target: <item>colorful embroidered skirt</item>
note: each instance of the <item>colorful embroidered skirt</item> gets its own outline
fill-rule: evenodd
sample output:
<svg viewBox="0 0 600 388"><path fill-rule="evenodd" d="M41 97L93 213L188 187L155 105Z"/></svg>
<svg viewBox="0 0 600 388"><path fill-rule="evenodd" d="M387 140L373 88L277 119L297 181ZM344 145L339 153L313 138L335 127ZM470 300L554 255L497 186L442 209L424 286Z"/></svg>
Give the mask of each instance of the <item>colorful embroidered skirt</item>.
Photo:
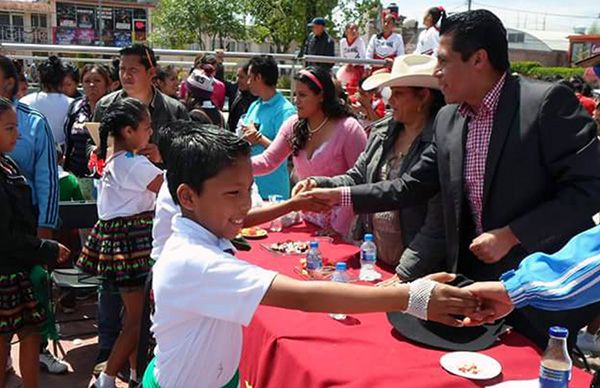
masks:
<svg viewBox="0 0 600 388"><path fill-rule="evenodd" d="M0 275L0 334L13 334L18 332L25 327L40 327L46 322L46 316L42 304L35 298L31 282L29 278L29 274L25 272L17 272L12 274Z"/></svg>
<svg viewBox="0 0 600 388"><path fill-rule="evenodd" d="M150 254L152 247L152 228L153 212L148 212L128 217L121 217L105 221L101 220L97 221L88 238L77 261L76 265L86 272L97 276L114 284L119 287L130 287L143 286L148 273L151 268Z"/></svg>

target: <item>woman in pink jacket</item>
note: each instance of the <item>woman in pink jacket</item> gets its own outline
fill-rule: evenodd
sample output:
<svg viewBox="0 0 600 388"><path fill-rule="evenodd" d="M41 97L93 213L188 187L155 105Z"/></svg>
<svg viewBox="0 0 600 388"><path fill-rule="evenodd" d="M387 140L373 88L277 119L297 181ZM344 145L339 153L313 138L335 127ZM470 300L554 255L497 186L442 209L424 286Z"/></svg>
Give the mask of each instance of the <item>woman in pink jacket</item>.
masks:
<svg viewBox="0 0 600 388"><path fill-rule="evenodd" d="M255 175L265 175L274 170L291 155L296 176L301 179L311 176L335 176L343 173L353 166L357 158L366 146L366 136L365 132L348 107L337 97L332 79L328 72L316 67L309 67L300 71L296 76L296 91L295 102L298 113L284 122L277 136L265 152L252 158L252 163ZM304 219L326 229L332 229L344 236L348 235L354 216L350 208L336 208L329 212L321 214L304 212Z"/></svg>

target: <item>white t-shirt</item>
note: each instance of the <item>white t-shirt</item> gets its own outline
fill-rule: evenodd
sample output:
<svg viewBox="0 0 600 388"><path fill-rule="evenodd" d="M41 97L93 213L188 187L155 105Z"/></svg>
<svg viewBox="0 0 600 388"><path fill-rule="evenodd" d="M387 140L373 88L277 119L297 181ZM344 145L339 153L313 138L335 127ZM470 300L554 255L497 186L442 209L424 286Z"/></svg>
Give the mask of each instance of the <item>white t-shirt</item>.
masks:
<svg viewBox="0 0 600 388"><path fill-rule="evenodd" d="M157 342L156 351L155 375L161 388L190 387L205 387L216 388L225 385L233 376L239 365L242 347L242 325L247 326L277 273L266 270L238 259L223 250L234 249L230 241L216 236L192 220L176 215L173 221L173 234L168 240L160 258L153 268L153 288L155 304L152 329Z"/></svg>
<svg viewBox="0 0 600 388"><path fill-rule="evenodd" d="M51 128L55 143L61 145L65 144L65 137L64 126L66 121L69 105L74 100L61 93L54 93L38 92L29 94L21 98L20 102L24 103L41 112L46 118Z"/></svg>
<svg viewBox="0 0 600 388"><path fill-rule="evenodd" d="M430 55L437 56L437 51L439 44L440 39L439 32L435 27L429 27L431 28L422 31L419 36L417 46L415 50L415 54Z"/></svg>
<svg viewBox="0 0 600 388"><path fill-rule="evenodd" d="M155 216L153 221L152 238L153 236L151 258L157 260L160 256L167 240L171 234L172 222L173 217L180 212L180 208L175 204L169 191L165 173L163 182L157 196L156 203Z"/></svg>
<svg viewBox="0 0 600 388"><path fill-rule="evenodd" d="M359 36L352 44L353 45L348 45L348 42L346 38L342 38L340 42L340 51L341 57L345 58L356 59L364 59L366 56L365 45L364 40Z"/></svg>
<svg viewBox="0 0 600 388"><path fill-rule="evenodd" d="M162 253L164 246L172 231L172 223L173 217L181 212L179 206L175 204L170 193L165 173L163 182L157 196L156 203L155 216L153 222L152 236L153 236L151 256L154 260L158 260ZM252 208L262 206L263 201L259 193L256 183L253 183L251 196L252 202Z"/></svg>
<svg viewBox="0 0 600 388"><path fill-rule="evenodd" d="M146 188L157 176L162 174L162 170L152 164L146 157L128 152L121 151L108 158L98 189L98 215L101 220L108 220L118 217L130 216L154 210L157 195Z"/></svg>
<svg viewBox="0 0 600 388"><path fill-rule="evenodd" d="M369 59L377 59L394 58L401 55L404 55L405 51L402 36L396 33L392 33L387 39L381 34L376 34L371 37L368 45L366 57Z"/></svg>

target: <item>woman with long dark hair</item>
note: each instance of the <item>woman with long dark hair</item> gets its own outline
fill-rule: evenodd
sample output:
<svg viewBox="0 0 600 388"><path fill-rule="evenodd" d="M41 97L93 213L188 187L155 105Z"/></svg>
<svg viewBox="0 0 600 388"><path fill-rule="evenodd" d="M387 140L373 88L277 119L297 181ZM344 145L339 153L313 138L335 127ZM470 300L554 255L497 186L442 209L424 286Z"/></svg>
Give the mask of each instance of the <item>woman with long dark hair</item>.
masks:
<svg viewBox="0 0 600 388"><path fill-rule="evenodd" d="M391 74L377 74L366 79L362 87L368 90L387 86L391 87L392 95L389 102L394 111L391 119L381 123L373 128L366 148L353 167L343 174L332 177L312 177L298 183L294 189L295 193L317 187L328 188L359 185L394 179L409 171L420 159L421 155L432 142L434 118L445 102L433 73L436 61L433 57L421 55L407 55L396 58L396 62L403 61L405 66L395 66ZM396 210L360 216L354 236L359 237L366 232L374 233L379 261L396 267L397 278L408 281L442 269L445 250L441 204L438 196L417 205Z"/></svg>
<svg viewBox="0 0 600 388"><path fill-rule="evenodd" d="M296 175L300 179L315 175L334 176L342 173L352 166L366 145L366 134L348 107L337 97L335 87L330 75L327 71L317 67L309 67L300 71L296 76L296 89L295 102L298 113L287 120L282 126L273 142L264 153L251 158L255 175L265 175L276 169L292 155ZM350 210L335 209L326 215L306 213L304 218L324 228L331 228L343 235L347 235L354 215Z"/></svg>

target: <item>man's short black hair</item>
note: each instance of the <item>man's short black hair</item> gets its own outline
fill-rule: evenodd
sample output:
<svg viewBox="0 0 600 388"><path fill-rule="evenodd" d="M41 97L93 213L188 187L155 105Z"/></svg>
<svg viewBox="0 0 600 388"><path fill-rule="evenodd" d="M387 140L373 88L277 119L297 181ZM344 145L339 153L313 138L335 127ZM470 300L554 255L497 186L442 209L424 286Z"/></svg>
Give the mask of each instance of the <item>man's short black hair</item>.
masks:
<svg viewBox="0 0 600 388"><path fill-rule="evenodd" d="M250 157L250 146L248 142L226 130L212 125L203 124L199 126L199 130L195 130L184 134L173 139L169 153L169 163L167 171L168 189L175 203L179 205L179 201L177 197L177 188L182 184L186 184L198 193L202 192L204 182L217 175L224 169L235 163L239 157Z"/></svg>
<svg viewBox="0 0 600 388"><path fill-rule="evenodd" d="M250 59L249 63L250 71L253 75L261 75L264 83L269 86L274 87L276 86L279 75L278 66L276 62L272 56L268 55L260 55L254 57Z"/></svg>
<svg viewBox="0 0 600 388"><path fill-rule="evenodd" d="M126 47L119 51L120 57L134 55L140 57L140 61L144 66L148 70L157 66L157 61L153 50L147 46L142 44L133 44L132 46Z"/></svg>
<svg viewBox="0 0 600 388"><path fill-rule="evenodd" d="M487 53L491 64L497 71L504 72L510 68L508 53L507 33L500 19L490 11L481 9L453 14L444 20L441 26L440 35L452 35L453 39L453 45L452 49L460 53L463 61L468 60L478 49L484 49Z"/></svg>

